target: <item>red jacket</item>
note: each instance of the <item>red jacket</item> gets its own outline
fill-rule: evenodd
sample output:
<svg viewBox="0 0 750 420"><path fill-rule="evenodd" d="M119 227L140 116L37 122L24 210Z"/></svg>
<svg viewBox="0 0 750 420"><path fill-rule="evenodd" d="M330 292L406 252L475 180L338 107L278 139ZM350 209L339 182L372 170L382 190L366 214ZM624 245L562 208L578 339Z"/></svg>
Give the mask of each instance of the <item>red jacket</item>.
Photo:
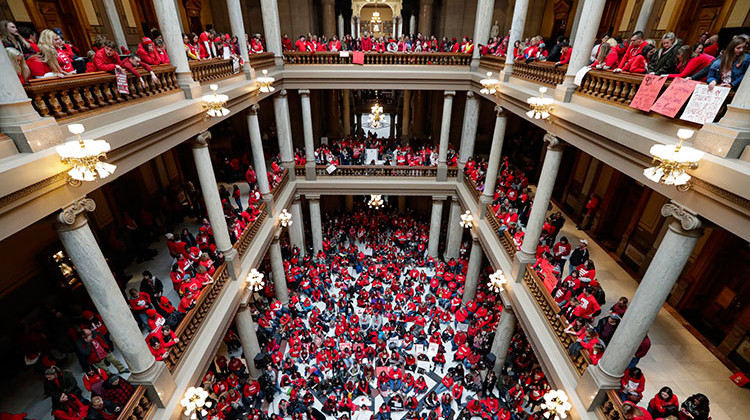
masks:
<svg viewBox="0 0 750 420"><path fill-rule="evenodd" d="M639 55L627 61L627 62L622 68L621 66L622 71L631 73L642 74L646 73L648 63L646 59L643 55Z"/></svg>
<svg viewBox="0 0 750 420"><path fill-rule="evenodd" d="M133 66L129 59L121 61L118 54L114 54L111 56L107 56L104 48L103 48L96 52L93 60L95 69L98 71L115 72L115 66L120 66L128 71L137 77L141 77L140 73ZM141 66L148 72L152 71L151 67L146 63L142 61Z"/></svg>

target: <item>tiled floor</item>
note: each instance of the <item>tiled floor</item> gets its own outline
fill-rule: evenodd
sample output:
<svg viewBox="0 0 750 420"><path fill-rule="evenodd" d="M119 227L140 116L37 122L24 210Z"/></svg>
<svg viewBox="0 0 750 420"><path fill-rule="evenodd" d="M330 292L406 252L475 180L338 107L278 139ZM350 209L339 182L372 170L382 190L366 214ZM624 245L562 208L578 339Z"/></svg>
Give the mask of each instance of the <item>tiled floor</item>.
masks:
<svg viewBox="0 0 750 420"><path fill-rule="evenodd" d="M713 420L750 418L750 390L737 387L729 378L733 373L707 349L666 310L662 308L648 334L652 342L651 351L638 363L646 377L646 387L641 405L645 406L663 385L671 387L681 402L694 393L703 393L710 399L711 415ZM591 257L596 264L597 276L606 293L607 303L603 308L605 314L611 305L621 296L631 298L639 284L594 241L582 231L577 230L574 222L567 220L560 235L567 236L571 243L577 245L579 239L588 239Z"/></svg>

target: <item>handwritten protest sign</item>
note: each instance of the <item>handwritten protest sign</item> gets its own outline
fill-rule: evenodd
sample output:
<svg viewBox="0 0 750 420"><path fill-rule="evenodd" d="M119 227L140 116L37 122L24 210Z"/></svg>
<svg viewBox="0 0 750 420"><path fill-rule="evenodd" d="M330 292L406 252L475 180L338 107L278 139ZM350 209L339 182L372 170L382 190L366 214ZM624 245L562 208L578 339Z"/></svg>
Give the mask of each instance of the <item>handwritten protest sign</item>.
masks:
<svg viewBox="0 0 750 420"><path fill-rule="evenodd" d="M436 343L430 343L428 348L427 355L431 358L435 356L437 354L438 350L438 344Z"/></svg>
<svg viewBox="0 0 750 420"><path fill-rule="evenodd" d="M585 76L591 69L591 67L587 66L585 66L579 70L576 74L574 79L574 83L576 86L580 86Z"/></svg>
<svg viewBox="0 0 750 420"><path fill-rule="evenodd" d="M127 76L125 70L121 69L115 69L117 89L118 92L124 95L129 95L129 88L127 80Z"/></svg>
<svg viewBox="0 0 750 420"><path fill-rule="evenodd" d="M355 64L364 65L364 52L360 51L354 51L352 54L352 63Z"/></svg>
<svg viewBox="0 0 750 420"><path fill-rule="evenodd" d="M630 104L630 107L648 112L654 103L660 92L662 87L668 78L664 76L646 75L641 83L639 88Z"/></svg>
<svg viewBox="0 0 750 420"><path fill-rule="evenodd" d="M701 84L696 86L692 96L680 118L684 120L702 124L709 123L713 121L728 95L730 91L729 87L716 86L710 92L707 85Z"/></svg>
<svg viewBox="0 0 750 420"><path fill-rule="evenodd" d="M651 108L651 110L671 118L674 118L693 92L696 86L700 82L693 80L689 80L681 78L675 78Z"/></svg>

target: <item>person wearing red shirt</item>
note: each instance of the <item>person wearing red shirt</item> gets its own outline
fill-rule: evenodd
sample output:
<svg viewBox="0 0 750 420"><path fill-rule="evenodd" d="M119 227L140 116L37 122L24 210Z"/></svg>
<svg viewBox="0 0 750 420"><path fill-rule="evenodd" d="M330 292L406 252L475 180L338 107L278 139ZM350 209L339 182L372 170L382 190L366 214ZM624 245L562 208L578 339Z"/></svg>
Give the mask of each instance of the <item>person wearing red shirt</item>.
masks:
<svg viewBox="0 0 750 420"><path fill-rule="evenodd" d="M156 50L154 42L148 37L144 37L141 42L138 46L136 52L141 59L142 62L151 65L157 65L161 64L161 60L159 54Z"/></svg>
<svg viewBox="0 0 750 420"><path fill-rule="evenodd" d="M83 420L87 418L89 407L84 404L75 395L62 393L57 400L53 402L52 416L57 420Z"/></svg>
<svg viewBox="0 0 750 420"><path fill-rule="evenodd" d="M140 57L135 54L131 54L131 56L122 62L115 50L116 44L109 40L104 42L104 47L98 50L94 56L94 65L97 71L104 71L114 73L116 69L122 70L125 69L137 77L142 87L146 88L147 86L141 75L136 69L139 65L145 69L151 76L153 83L159 85L161 83L147 63L141 63Z"/></svg>
<svg viewBox="0 0 750 420"><path fill-rule="evenodd" d="M689 78L710 65L715 58L708 54L697 51L703 47L699 44L695 51L690 46L684 45L678 51L678 58L677 73L667 75L670 78L680 77L683 78Z"/></svg>
<svg viewBox="0 0 750 420"><path fill-rule="evenodd" d="M101 394L102 390L102 386L104 382L109 378L107 371L101 368L91 365L89 365L85 370L82 380L85 388L93 394Z"/></svg>
<svg viewBox="0 0 750 420"><path fill-rule="evenodd" d="M630 39L630 43L618 65L614 72L628 71L623 69L628 62L632 60L641 55L643 48L648 44L643 40L644 34L640 31L635 31Z"/></svg>
<svg viewBox="0 0 750 420"><path fill-rule="evenodd" d="M577 297L580 303L573 312L573 316L587 319L591 319L594 313L600 310L600 307L594 296L592 295L592 291L593 291L591 287L585 287L583 292Z"/></svg>
<svg viewBox="0 0 750 420"><path fill-rule="evenodd" d="M643 395L642 394L645 388L645 377L639 368L635 367L627 369L620 382L621 385L619 393L622 401L630 401L634 403L638 403L642 399Z"/></svg>
<svg viewBox="0 0 750 420"><path fill-rule="evenodd" d="M653 46L649 44L645 44L640 54L628 60L626 64L620 68L616 69L615 68L615 72L628 72L638 74L642 74L646 73L647 68L649 59L648 57L650 52L654 50Z"/></svg>
<svg viewBox="0 0 750 420"><path fill-rule="evenodd" d="M161 341L156 337L151 337L147 342L150 350L156 361L162 361L168 356L168 352L166 348L162 346Z"/></svg>
<svg viewBox="0 0 750 420"><path fill-rule="evenodd" d="M284 33L281 40L282 44L282 47L283 51L292 51L294 50L294 46L291 39L289 37L288 33Z"/></svg>
<svg viewBox="0 0 750 420"><path fill-rule="evenodd" d="M671 415L676 415L679 409L679 404L677 396L675 395L670 387L665 386L651 399L648 405L648 412L655 418L665 418Z"/></svg>
<svg viewBox="0 0 750 420"><path fill-rule="evenodd" d="M565 41L562 43L560 60L556 63L555 62L555 66L559 66L568 64L572 53L572 49L569 45L567 41Z"/></svg>
<svg viewBox="0 0 750 420"><path fill-rule="evenodd" d="M304 35L301 35L295 44L296 48L296 51L301 52L303 52L310 51L308 43Z"/></svg>

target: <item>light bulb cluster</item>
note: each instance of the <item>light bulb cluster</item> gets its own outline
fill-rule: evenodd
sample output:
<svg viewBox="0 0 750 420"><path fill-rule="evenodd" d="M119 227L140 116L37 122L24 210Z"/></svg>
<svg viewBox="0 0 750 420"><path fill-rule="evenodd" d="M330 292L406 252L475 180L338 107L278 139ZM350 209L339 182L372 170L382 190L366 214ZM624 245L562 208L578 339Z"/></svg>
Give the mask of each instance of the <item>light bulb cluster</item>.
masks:
<svg viewBox="0 0 750 420"><path fill-rule="evenodd" d="M275 91L273 84L275 82L275 78L268 76L268 72L265 68L262 72L262 76L256 78L256 82L258 85L260 92L265 93L269 93Z"/></svg>
<svg viewBox="0 0 750 420"><path fill-rule="evenodd" d="M698 166L698 161L703 158L704 152L682 145L683 141L693 137L694 130L684 129L680 129L677 134L679 141L675 146L658 144L651 147L650 153L653 157L653 162L654 166L647 168L643 171L644 176L653 182L660 183L667 185L674 185L679 189L684 191L689 189L691 176L685 172L688 169L696 169Z"/></svg>
<svg viewBox="0 0 750 420"><path fill-rule="evenodd" d="M247 275L245 280L248 290L255 292L261 291L265 286L264 278L264 274L260 272L256 269L252 268Z"/></svg>
<svg viewBox="0 0 750 420"><path fill-rule="evenodd" d="M489 275L489 281L487 285L490 290L496 293L504 292L504 287L507 283L507 280L502 270L497 270L497 271Z"/></svg>
<svg viewBox="0 0 750 420"><path fill-rule="evenodd" d="M371 197L367 203L369 208L371 208L378 209L384 205L384 200L382 199L382 195L371 195Z"/></svg>
<svg viewBox="0 0 750 420"><path fill-rule="evenodd" d="M383 124L383 117L382 115L383 111L383 107L377 103L371 106L371 113L368 120L370 127L375 128L380 128Z"/></svg>
<svg viewBox="0 0 750 420"><path fill-rule="evenodd" d="M184 393L184 398L180 401L180 405L184 408L184 415L194 420L201 416L206 416L208 412L206 409L210 408L212 404L210 401L207 401L208 396L208 392L204 389L200 387L191 387Z"/></svg>
<svg viewBox="0 0 750 420"><path fill-rule="evenodd" d="M202 96L203 106L206 110L206 115L209 117L222 117L227 115L231 111L225 107L225 106L229 98L227 95L217 93L218 89L218 85L212 84L208 86L213 93Z"/></svg>
<svg viewBox="0 0 750 420"><path fill-rule="evenodd" d="M460 216L460 220L459 223L461 227L469 229L473 226L474 217L473 216L469 210L467 210Z"/></svg>
<svg viewBox="0 0 750 420"><path fill-rule="evenodd" d="M291 213L288 212L286 208L284 208L279 215L279 221L281 226L285 228L290 226L293 224L292 217Z"/></svg>
<svg viewBox="0 0 750 420"><path fill-rule="evenodd" d="M110 144L104 140L83 139L81 136L85 131L83 124L70 124L67 129L73 134L77 135L77 140L67 142L56 147L56 151L61 158L62 162L73 166L68 172L70 185L79 185L84 181L92 181L105 178L113 173L117 166L103 161L107 158L106 154L111 148Z"/></svg>
<svg viewBox="0 0 750 420"><path fill-rule="evenodd" d="M546 87L540 87L539 90L540 93L539 97L531 97L527 99L527 102L532 109L525 114L530 118L547 120L550 116L553 108L553 98L544 97L544 93L546 93L547 89Z"/></svg>
<svg viewBox="0 0 750 420"><path fill-rule="evenodd" d="M540 406L544 411L544 417L551 420L558 420L567 418L567 413L572 409L572 404L568 401L568 397L563 390L549 390L544 396L544 401Z"/></svg>
<svg viewBox="0 0 750 420"><path fill-rule="evenodd" d="M498 89L500 84L499 80L492 78L492 72L487 72L487 78L480 80L482 87L480 91L481 94L491 94L491 95L496 93Z"/></svg>

